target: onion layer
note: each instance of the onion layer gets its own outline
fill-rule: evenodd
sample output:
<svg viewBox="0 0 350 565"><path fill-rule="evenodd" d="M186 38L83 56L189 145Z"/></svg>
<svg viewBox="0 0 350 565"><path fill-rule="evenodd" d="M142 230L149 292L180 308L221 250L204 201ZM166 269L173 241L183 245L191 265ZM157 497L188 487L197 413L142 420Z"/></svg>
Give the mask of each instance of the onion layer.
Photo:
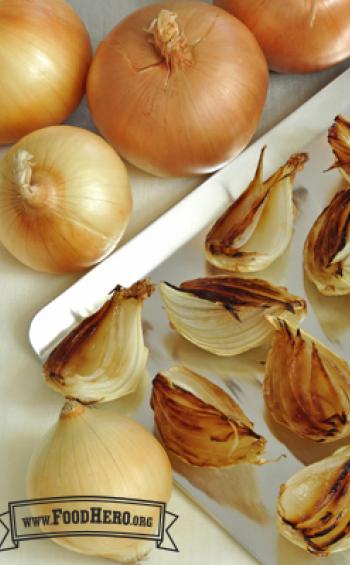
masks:
<svg viewBox="0 0 350 565"><path fill-rule="evenodd" d="M293 475L285 484L281 485L278 503L278 524L281 534L293 543L304 549L318 556L326 556L332 553L347 550L350 546L350 447L344 447L337 450L330 456L302 469Z"/></svg>
<svg viewBox="0 0 350 565"><path fill-rule="evenodd" d="M346 362L314 338L301 330L293 328L287 321L279 318L268 318L276 330L275 336L266 363L264 386L264 396L267 407L274 420L299 436L318 442L329 442L337 440L350 434L350 368Z"/></svg>
<svg viewBox="0 0 350 565"><path fill-rule="evenodd" d="M131 195L125 166L112 148L100 137L86 130L69 126L53 126L29 134L10 149L0 163L0 241L18 259L34 269L50 272L70 272L87 268L103 258L112 251L124 232L131 211Z"/></svg>
<svg viewBox="0 0 350 565"><path fill-rule="evenodd" d="M253 32L265 54L271 69L284 72L306 73L323 69L332 66L345 59L350 55L350 12L348 0L294 0L287 3L280 0L215 0L215 4L223 8L238 18Z"/></svg>
<svg viewBox="0 0 350 565"><path fill-rule="evenodd" d="M350 182L350 120L342 116L337 116L333 124L329 129L328 136L328 141L336 158L336 162L329 168L333 169L337 168L347 182Z"/></svg>
<svg viewBox="0 0 350 565"><path fill-rule="evenodd" d="M253 425L236 402L219 387L207 379L195 373L184 367L175 367L159 374L154 378L151 402L157 427L164 445L167 450L174 453L184 462L199 467L227 467L237 463L247 462L258 464L263 462L261 455L265 448L266 439L253 431Z"/></svg>
<svg viewBox="0 0 350 565"><path fill-rule="evenodd" d="M79 17L65 0L0 0L0 68L1 78L0 101L0 144L15 142L24 135L44 126L59 124L72 112L79 103L84 93L86 76L91 58L91 48L88 33Z"/></svg>
<svg viewBox="0 0 350 565"><path fill-rule="evenodd" d="M184 282L178 288L167 283L161 283L160 290L170 322L181 335L200 348L220 356L229 356L236 355L258 346L265 342L272 335L272 327L266 319L266 315L273 315L290 316L297 322L305 316L306 304L304 300L290 293L283 287L276 287L261 279L244 279L228 276L218 276L191 280Z"/></svg>
<svg viewBox="0 0 350 565"><path fill-rule="evenodd" d="M123 157L138 167L157 175L185 176L210 172L222 166L246 146L254 132L265 100L268 82L267 65L255 38L239 21L218 8L199 2L192 2L156 4L140 9L121 22L99 46L88 76L87 95L90 108L97 127Z"/></svg>
<svg viewBox="0 0 350 565"><path fill-rule="evenodd" d="M261 151L257 168L254 178L247 188L237 200L233 202L216 222L207 235L205 243L205 251L207 260L218 268L240 273L249 272L255 272L265 269L285 251L292 237L294 221L294 211L293 194L295 175L304 168L309 156L305 153L293 154L276 172L263 182L263 169L264 147Z"/></svg>
<svg viewBox="0 0 350 565"><path fill-rule="evenodd" d="M154 288L149 280L145 279L133 284L130 288L116 287L112 293L112 297L104 303L99 310L84 320L65 337L51 353L44 366L44 374L48 384L67 398L73 398L84 404L99 402L108 402L129 394L135 390L143 374L148 359L148 349L144 345L141 319L143 303L152 293Z"/></svg>
<svg viewBox="0 0 350 565"><path fill-rule="evenodd" d="M307 237L304 247L304 265L306 273L322 294L332 296L350 294L350 189L338 191L333 198L314 223Z"/></svg>
<svg viewBox="0 0 350 565"><path fill-rule="evenodd" d="M97 312L86 318L65 337L51 353L44 366L44 374L48 384L67 398L75 399L84 404L109 401L120 398L133 392L142 378L148 357L148 350L144 345L142 326L142 315L143 303L152 293L154 288L148 279L135 282L129 289L117 286L112 295Z"/></svg>

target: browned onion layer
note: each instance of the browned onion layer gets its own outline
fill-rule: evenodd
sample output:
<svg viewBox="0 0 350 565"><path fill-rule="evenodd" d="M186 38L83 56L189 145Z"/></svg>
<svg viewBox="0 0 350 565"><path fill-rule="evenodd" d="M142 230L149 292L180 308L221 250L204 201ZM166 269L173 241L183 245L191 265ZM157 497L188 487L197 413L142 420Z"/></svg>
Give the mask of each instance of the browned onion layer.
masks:
<svg viewBox="0 0 350 565"><path fill-rule="evenodd" d="M321 213L311 228L304 245L304 264L306 272L322 294L329 295L341 295L350 293L350 247L347 251L350 244L350 188L336 193L329 204Z"/></svg>
<svg viewBox="0 0 350 565"><path fill-rule="evenodd" d="M309 335L299 329L293 328L287 321L277 318L272 321L276 330L272 345L267 358L264 385L264 397L269 412L276 422L286 427L298 436L319 442L332 442L350 434L350 368L347 363Z"/></svg>
<svg viewBox="0 0 350 565"><path fill-rule="evenodd" d="M185 462L189 464L201 467L224 467L242 462L261 463L261 454L264 449L266 441L263 437L254 432L253 425L236 402L223 390L207 379L195 373L184 367L173 367L167 371L157 374L153 382L151 405L154 411L155 422L164 446L169 452L173 452Z"/></svg>
<svg viewBox="0 0 350 565"><path fill-rule="evenodd" d="M350 120L348 120L342 116L337 116L333 124L329 129L328 136L328 141L336 158L336 162L329 168L338 168L348 182L350 179Z"/></svg>
<svg viewBox="0 0 350 565"><path fill-rule="evenodd" d="M350 544L350 447L339 448L333 455L302 469L293 475L285 484L281 485L278 502L278 524L280 532L292 542L317 556L326 556L332 553L348 549Z"/></svg>

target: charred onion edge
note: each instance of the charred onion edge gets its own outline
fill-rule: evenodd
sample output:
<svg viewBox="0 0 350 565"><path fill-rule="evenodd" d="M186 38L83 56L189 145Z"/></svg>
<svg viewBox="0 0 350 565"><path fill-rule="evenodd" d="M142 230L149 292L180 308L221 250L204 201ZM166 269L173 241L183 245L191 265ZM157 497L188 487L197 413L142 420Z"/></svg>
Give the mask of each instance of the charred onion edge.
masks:
<svg viewBox="0 0 350 565"><path fill-rule="evenodd" d="M150 404L154 412L155 422L163 444L168 451L173 453L186 463L198 467L213 467L213 465L201 462L190 452L183 446L182 451L176 451L170 447L167 440L164 436L157 415L157 394L162 396L161 401L161 405L163 409L168 405L173 410L178 408L177 403L174 399L167 397L170 391L175 390L184 398L190 398L192 403L203 413L207 413L216 417L219 421L227 423L232 429L224 439L220 439L212 435L209 441L218 442L226 441L230 435L238 433L239 435L252 437L257 440L250 449L256 452L257 462L259 464L258 457L265 448L266 439L252 430L253 424L246 416L238 404L218 386L202 376L184 367L178 368L191 373L196 377L206 382L208 387L221 397L225 397L225 401L232 405L232 412L237 411L237 417L226 414L213 404L206 403L193 393L176 384L169 378L161 372L157 373L152 382L152 392ZM189 434L193 430L201 430L202 426L196 427L196 425L190 422L183 422L183 427L188 428ZM231 466L235 463L231 463L218 466L218 468ZM180 414L183 410L179 407ZM182 412L186 412L185 408Z"/></svg>
<svg viewBox="0 0 350 565"><path fill-rule="evenodd" d="M182 282L179 287L166 282L164 283L175 290L191 294L201 299L221 304L240 322L239 309L244 307L255 306L262 308L269 308L272 304L280 305L293 314L300 310L306 311L307 307L305 300L290 294L288 290L284 287L277 287L262 279L251 278L247 279L228 275L199 278Z"/></svg>
<svg viewBox="0 0 350 565"><path fill-rule="evenodd" d="M311 418L309 418L309 414L305 411L305 407L300 407L305 421L305 430L309 433L301 434L294 430L288 422L290 420L281 417L281 414L275 414L271 408L271 404L270 392L266 391L268 384L268 375L266 373L263 386L265 402L267 406L272 413L273 418L278 424L287 428L298 436L320 443L325 442L327 437L341 436L339 439L347 436L342 436L343 429L336 428L336 421L343 427L347 424L348 420L347 415L343 412L339 413L335 413L328 417L317 422ZM267 316L267 320L275 327L275 339L279 339L278 335L282 332L294 347L296 339L301 339L303 343L307 340L312 343L312 358L316 359L325 373L327 373L319 353L326 354L326 350L337 359L341 362L345 363L350 372L350 367L348 367L346 362L332 351L309 335L301 331L300 328L295 328L285 320L279 317ZM274 351L274 341L269 352L265 370L267 371L269 367L269 359ZM329 429L322 427L323 426L329 426ZM317 435L323 436L318 439Z"/></svg>
<svg viewBox="0 0 350 565"><path fill-rule="evenodd" d="M348 166L350 166L350 144L347 144L343 137L342 133L342 129L347 129L350 136L350 120L348 120L339 114L335 119L334 122L328 131L328 142L331 146L334 155L336 159L335 163L330 166L327 171ZM343 154L343 158L340 158L340 154Z"/></svg>
<svg viewBox="0 0 350 565"><path fill-rule="evenodd" d="M337 254L343 249L346 244L350 228L350 188L340 191L335 194L330 202L317 218L310 230L305 241L304 248L304 263L306 272L313 281L321 286L323 276L330 279L327 285L325 280L321 287L328 291L335 290L335 285L331 283L333 278L343 277L342 261L332 264L332 262Z"/></svg>
<svg viewBox="0 0 350 565"><path fill-rule="evenodd" d="M280 181L290 176L294 177L298 171L303 169L305 164L309 158L308 153L298 153L291 155L287 162L265 181L262 181L263 169L263 159L266 146L264 146L261 151L258 164L254 178L245 191L229 207L219 218L214 224L206 236L205 247L208 254L217 255L223 255L231 257L237 257L247 254L236 249L231 246L234 240L248 228L257 211L262 205L270 192ZM236 208L239 207L255 188L256 182L260 182L263 189L261 194L256 197L255 202L239 225L234 224L224 235L222 232L222 227L225 222L230 221L230 217L235 215Z"/></svg>
<svg viewBox="0 0 350 565"><path fill-rule="evenodd" d="M84 346L84 344L96 331L100 323L105 317L110 310L117 309L122 301L132 299L143 301L151 295L154 291L155 287L149 279L143 279L133 284L131 287L127 288L117 285L110 293L111 297L94 313L81 321L53 350L50 354L43 367L45 377L48 382L52 381L57 382L59 386L65 387L65 381L61 374L61 370L78 349ZM82 401L67 395L67 399L76 400L82 403ZM87 405L101 401L101 400L83 403Z"/></svg>
<svg viewBox="0 0 350 565"><path fill-rule="evenodd" d="M303 528L298 527L298 523L302 523L311 519L316 514L320 512L323 507L333 503L338 499L346 494L350 485L350 458L341 466L338 472L330 487L322 499L318 499L312 508L296 522L284 518L281 513L280 504L277 510L279 517L283 523L301 534L307 546L307 550L311 553L321 556L327 556L330 552L327 550L350 532L350 520L343 530L332 539L324 544L314 541L334 530L342 517L342 513L339 515L330 510L326 510L325 512L316 524L312 524L312 531L319 525L320 529L311 535L308 532L309 527ZM279 496L281 496L287 487L286 483L280 486L280 492ZM332 526L324 527L331 519L333 516L335 520Z"/></svg>

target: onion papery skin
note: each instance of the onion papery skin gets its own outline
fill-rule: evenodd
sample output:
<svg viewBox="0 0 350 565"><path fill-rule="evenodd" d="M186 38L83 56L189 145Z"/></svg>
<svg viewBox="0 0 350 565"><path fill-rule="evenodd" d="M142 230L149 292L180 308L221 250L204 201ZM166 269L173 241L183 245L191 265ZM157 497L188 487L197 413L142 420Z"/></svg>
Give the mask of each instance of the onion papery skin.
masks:
<svg viewBox="0 0 350 565"><path fill-rule="evenodd" d="M316 556L327 556L332 553L343 551L350 548L350 488L350 447L342 447L329 456L296 472L285 484L281 485L278 502L278 527L281 534L293 543Z"/></svg>
<svg viewBox="0 0 350 565"><path fill-rule="evenodd" d="M112 148L99 136L89 131L71 126L52 126L29 134L23 138L8 151L0 162L0 241L19 261L36 270L55 273L74 272L90 267L108 255L115 247L125 230L130 216L132 202L126 167ZM31 162L31 185L27 187L17 179L22 165L18 165L19 152L24 152L33 158Z"/></svg>
<svg viewBox="0 0 350 565"><path fill-rule="evenodd" d="M350 368L346 361L336 355L329 349L307 333L293 327L286 320L269 318L276 330L272 345L267 357L263 390L265 402L269 413L275 421L300 437L317 442L331 442L350 435Z"/></svg>
<svg viewBox="0 0 350 565"><path fill-rule="evenodd" d="M138 10L119 23L99 46L89 72L87 86L87 98L95 123L102 134L124 158L138 167L155 175L181 177L211 172L221 167L240 152L247 145L255 130L267 95L268 77L266 61L254 37L243 24L219 8L193 1L155 4ZM147 31L162 9L177 13L176 21L184 35L188 49L185 54L192 60L166 60L152 43L152 35Z"/></svg>
<svg viewBox="0 0 350 565"><path fill-rule="evenodd" d="M111 497L164 502L169 502L172 486L172 472L170 462L164 449L154 436L134 420L121 415L116 411L105 411L98 407L86 407L70 401L66 401L59 420L45 435L31 457L27 475L27 495L29 499L75 496ZM152 541L142 539L88 536L52 538L56 543L68 549L82 554L102 557L128 564L135 564L152 550ZM75 502L65 508L78 510L95 506L104 507L103 502ZM153 533L153 529L135 525L134 533ZM41 527L46 532L57 532L57 526L49 525ZM84 527L85 531L100 529L89 521ZM59 527L60 531L72 530L72 524L65 525L61 523ZM51 514L51 506L40 505L44 514ZM116 527L105 524L102 529L115 531ZM133 513L133 506L129 505L124 508ZM154 524L158 511L154 511Z"/></svg>
<svg viewBox="0 0 350 565"><path fill-rule="evenodd" d="M43 127L62 123L78 105L84 93L86 77L92 56L90 41L86 28L71 6L64 0L0 0L0 70L1 78L0 101L0 144L8 144L16 141L26 134Z"/></svg>
<svg viewBox="0 0 350 565"><path fill-rule="evenodd" d="M294 0L287 5L279 0L226 0L215 0L214 3L238 18L252 31L263 50L271 69L280 72L305 73L321 70L333 66L350 56L350 12L348 0Z"/></svg>

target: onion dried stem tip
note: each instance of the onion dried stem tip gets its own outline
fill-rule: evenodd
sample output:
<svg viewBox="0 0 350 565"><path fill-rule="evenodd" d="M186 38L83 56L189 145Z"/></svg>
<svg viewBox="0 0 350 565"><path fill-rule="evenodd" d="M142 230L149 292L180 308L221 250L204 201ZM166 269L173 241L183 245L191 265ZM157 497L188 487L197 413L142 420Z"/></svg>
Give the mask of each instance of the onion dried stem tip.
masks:
<svg viewBox="0 0 350 565"><path fill-rule="evenodd" d="M168 68L178 67L182 68L191 64L193 60L192 50L180 28L177 18L177 14L168 10L163 9L151 23L149 27L146 31L152 35L151 42L164 59Z"/></svg>

